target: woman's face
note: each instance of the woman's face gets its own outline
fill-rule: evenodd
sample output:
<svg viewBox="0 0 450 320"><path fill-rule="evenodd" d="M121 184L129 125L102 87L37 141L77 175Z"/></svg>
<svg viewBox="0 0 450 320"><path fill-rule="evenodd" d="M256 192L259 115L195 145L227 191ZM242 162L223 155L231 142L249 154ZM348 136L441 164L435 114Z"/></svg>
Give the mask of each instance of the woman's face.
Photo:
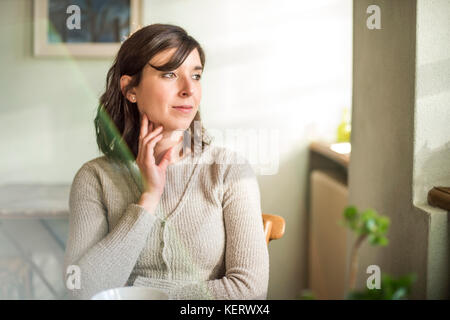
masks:
<svg viewBox="0 0 450 320"><path fill-rule="evenodd" d="M168 71L160 71L152 67L148 64L144 67L140 84L135 89L137 103L140 112L146 114L150 120L157 126L162 125L164 131L185 130L189 127L194 118L199 106L201 98L201 84L200 79L202 72L202 66L198 50L194 49L180 66L176 70ZM167 62L176 50L176 48L172 48L161 52L156 55L150 60L150 64L157 66L161 66ZM186 109L174 108L182 105L193 107L186 112Z"/></svg>

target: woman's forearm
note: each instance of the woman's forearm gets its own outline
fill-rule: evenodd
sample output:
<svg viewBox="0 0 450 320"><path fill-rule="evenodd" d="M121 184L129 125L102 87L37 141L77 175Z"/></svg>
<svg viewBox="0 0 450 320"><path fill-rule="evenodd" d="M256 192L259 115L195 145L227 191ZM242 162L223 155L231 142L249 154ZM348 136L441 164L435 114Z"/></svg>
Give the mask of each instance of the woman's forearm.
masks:
<svg viewBox="0 0 450 320"><path fill-rule="evenodd" d="M145 208L148 213L154 215L158 204L160 200L160 196L156 194L149 193L143 192L137 204Z"/></svg>
<svg viewBox="0 0 450 320"><path fill-rule="evenodd" d="M124 286L134 266L145 243L149 228L153 225L156 217L141 208L137 205L130 205L127 210L114 228L104 236L101 240L97 241L92 239L103 237L100 235L92 235L101 230L96 226L87 225L81 226L72 226L73 231L69 238L65 261L65 271L68 265L76 265L80 268L81 274L81 288L70 290L70 297L77 299L90 299L95 293L108 288ZM79 237L78 234L88 234L93 238ZM91 247L91 241L96 243ZM90 248L83 253L84 248ZM74 214L81 214L77 212Z"/></svg>

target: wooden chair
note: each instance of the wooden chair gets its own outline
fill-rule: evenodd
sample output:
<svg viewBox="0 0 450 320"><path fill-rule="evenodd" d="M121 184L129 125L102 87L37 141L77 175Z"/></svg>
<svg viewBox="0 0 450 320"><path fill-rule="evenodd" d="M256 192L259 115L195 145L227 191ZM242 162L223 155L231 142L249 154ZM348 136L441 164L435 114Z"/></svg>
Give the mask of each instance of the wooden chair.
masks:
<svg viewBox="0 0 450 320"><path fill-rule="evenodd" d="M266 239L267 245L272 240L280 239L284 234L285 230L285 221L283 217L276 215L268 214L264 214L263 212L262 216L263 220L264 232Z"/></svg>

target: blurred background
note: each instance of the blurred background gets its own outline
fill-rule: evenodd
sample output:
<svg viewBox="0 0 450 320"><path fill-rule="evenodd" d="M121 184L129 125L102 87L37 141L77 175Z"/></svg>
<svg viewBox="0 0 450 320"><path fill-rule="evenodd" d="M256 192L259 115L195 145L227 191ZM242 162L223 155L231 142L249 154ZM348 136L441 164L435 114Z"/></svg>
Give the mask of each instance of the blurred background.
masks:
<svg viewBox="0 0 450 320"><path fill-rule="evenodd" d="M347 204L354 204L362 209L373 208L390 217L389 246L380 250L363 245L357 286L366 287L366 266L376 264L383 270L397 275L413 271L419 276L413 288L413 298L448 298L448 211L427 204L427 192L435 185L450 185L450 77L450 3L445 0L362 1L340 0L301 1L260 0L256 1L144 0L128 2L130 15L139 24L166 23L179 25L200 42L206 54L206 64L202 79L203 96L200 108L205 127L214 135L229 129L272 130L275 134L270 146L275 169L267 172L253 162L260 186L263 212L281 215L286 221L285 236L269 244L270 272L268 299L298 299L306 289L311 289L319 299L343 299L346 285L348 262L353 236L336 224ZM97 149L93 122L99 98L105 87L106 74L113 61L115 47L94 48L90 46L52 51L45 48L39 29L49 18L52 0L1 0L0 5L0 55L2 100L0 107L0 299L63 299L64 284L61 276L68 226L67 219L68 193L73 177L82 164L101 155ZM375 3L381 10L381 29L369 29L367 8ZM59 1L68 6L78 1Z"/></svg>

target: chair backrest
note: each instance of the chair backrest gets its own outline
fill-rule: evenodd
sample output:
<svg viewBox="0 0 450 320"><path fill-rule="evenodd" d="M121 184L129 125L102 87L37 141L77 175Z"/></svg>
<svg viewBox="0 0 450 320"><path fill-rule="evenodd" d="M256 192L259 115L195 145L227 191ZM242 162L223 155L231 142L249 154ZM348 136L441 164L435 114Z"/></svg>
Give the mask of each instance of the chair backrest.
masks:
<svg viewBox="0 0 450 320"><path fill-rule="evenodd" d="M267 245L272 240L280 239L284 234L285 230L285 221L283 217L276 215L269 214L265 214L263 213L262 215L264 228L264 232L266 239Z"/></svg>

